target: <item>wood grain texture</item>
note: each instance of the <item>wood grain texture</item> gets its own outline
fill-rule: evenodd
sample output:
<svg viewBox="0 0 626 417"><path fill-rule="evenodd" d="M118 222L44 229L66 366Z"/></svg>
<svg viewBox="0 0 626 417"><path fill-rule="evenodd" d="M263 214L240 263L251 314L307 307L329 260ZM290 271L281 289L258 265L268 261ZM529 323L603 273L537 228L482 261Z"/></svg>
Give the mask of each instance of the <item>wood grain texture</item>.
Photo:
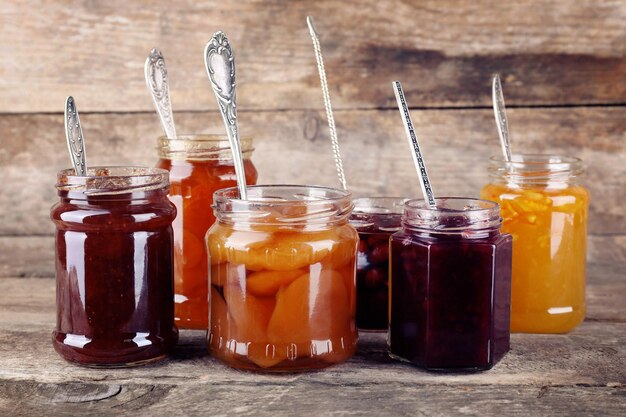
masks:
<svg viewBox="0 0 626 417"><path fill-rule="evenodd" d="M409 1L348 0L302 1L164 1L59 1L29 0L0 2L0 53L4 58L0 63L0 112L59 112L66 95L74 95L82 111L152 111L152 105L143 81L143 63L152 46L160 46L169 66L174 110L215 110L215 105L202 62L202 48L215 30L225 29L236 51L239 109L323 108L311 43L305 24L305 15L313 15L320 33L335 108L381 108L395 105L389 81L400 79L418 107L490 105L490 75L501 72L508 105L541 105L595 103L624 103L626 92L626 4L619 0L527 0L514 2L445 0Z"/></svg>
<svg viewBox="0 0 626 417"><path fill-rule="evenodd" d="M232 370L208 356L204 332L184 330L171 358L158 364L129 369L97 370L74 366L62 360L51 347L50 333L55 323L54 280L49 278L0 278L0 374L0 414L15 416L107 414L184 415L291 415L313 413L321 415L448 415L452 414L485 415L583 415L622 416L626 410L626 318L622 307L626 284L623 277L626 263L591 264L590 271L588 319L578 328L567 335L545 335L513 334L510 353L490 371L478 373L431 373L390 359L386 352L385 335L362 333L356 356L346 363L320 372L281 375L257 374Z"/></svg>
<svg viewBox="0 0 626 417"><path fill-rule="evenodd" d="M347 363L321 372L286 375L256 374L232 370L207 356L204 332L184 331L172 358L159 364L131 369L99 370L77 367L61 360L51 347L50 332L54 325L54 279L0 279L0 339L0 413L7 415L42 415L46 412L61 415L68 413L130 413L139 411L151 415L185 415L205 412L249 415L256 414L293 415L294 410L326 415L347 413L383 415L448 414L466 413L472 415L551 415L579 413L583 415L623 415L626 405L626 324L620 310L620 300L590 299L590 311L608 307L613 313L606 317L587 320L581 327L566 335L512 335L512 350L492 371L466 374L447 374L431 373L391 360L386 353L385 336L380 334L362 334L357 355ZM598 266L590 290L595 291L603 280L611 280L615 292L625 294L626 282L615 279L618 265Z"/></svg>
<svg viewBox="0 0 626 417"><path fill-rule="evenodd" d="M367 383L344 383L340 380L317 384L295 377L287 381L257 384L250 382L231 381L227 383L200 383L171 386L163 384L139 384L128 382L117 384L111 382L60 384L43 384L32 381L20 381L9 384L0 382L0 410L12 416L48 416L52 412L56 416L97 415L133 416L137 415L164 416L214 415L267 416L317 415L324 416L346 415L355 416L433 416L456 415L481 416L623 416L626 411L624 386L561 386L557 385L500 387L464 385L453 386L396 382L373 386ZM91 401L91 395L108 395L111 391L118 394Z"/></svg>
<svg viewBox="0 0 626 417"><path fill-rule="evenodd" d="M529 109L510 109L509 114L514 149L538 153L555 153L582 157L587 168L585 181L592 195L588 231L592 235L626 235L626 107L607 108ZM0 235L52 234L53 226L48 217L50 207L56 200L54 185L57 170L69 166L69 161L63 137L63 119L61 115L2 115L0 119L0 130L6 140L0 150L0 177L3 181L0 205L4 221L0 223ZM253 159L260 173L259 183L293 183L338 186L325 119L320 111L301 111L242 112L239 117L242 133L254 136L256 149ZM500 152L492 112L485 109L412 111L423 152L427 159L431 179L438 195L476 196L488 179L486 171L488 156ZM335 114L348 183L355 196L389 195L420 196L418 181L397 110L345 110ZM129 114L107 114L82 114L82 121L90 165L113 164L153 165L156 160L156 137L161 134L156 114L151 113ZM180 132L221 132L223 128L217 112L187 113L176 114Z"/></svg>

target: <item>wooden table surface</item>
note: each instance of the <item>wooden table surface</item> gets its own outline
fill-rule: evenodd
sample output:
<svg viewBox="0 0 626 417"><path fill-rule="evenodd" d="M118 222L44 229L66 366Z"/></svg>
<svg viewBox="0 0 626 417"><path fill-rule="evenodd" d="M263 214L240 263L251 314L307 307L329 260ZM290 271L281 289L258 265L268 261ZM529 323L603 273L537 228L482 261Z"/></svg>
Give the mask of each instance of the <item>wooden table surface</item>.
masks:
<svg viewBox="0 0 626 417"><path fill-rule="evenodd" d="M626 312L624 298L626 291L626 263L596 263L588 266L588 312L586 321L574 331L565 335L542 335L516 334L512 336L510 353L490 371L478 373L429 373L412 366L393 361L387 356L384 334L361 334L357 355L347 363L316 372L278 375L253 373L232 370L208 356L203 332L183 331L172 358L158 364L130 369L98 370L75 366L62 360L52 349L51 334L55 320L55 284L52 278L5 278L0 281L0 400L0 415L128 415L140 413L144 415L479 415L626 415Z"/></svg>
<svg viewBox="0 0 626 417"><path fill-rule="evenodd" d="M622 0L480 0L319 0L315 1L259 0L127 1L22 0L0 2L0 208L0 415L255 415L558 415L626 415L626 72L626 2ZM358 354L350 362L317 373L276 375L235 372L207 356L203 334L185 331L172 358L158 365L126 370L93 370L66 364L51 348L51 334L55 320L53 223L49 221L49 208L57 199L53 185L56 172L69 164L63 133L63 103L68 94L77 98L91 165L152 165L156 162L155 140L162 133L144 83L143 62L151 47L158 46L166 56L178 132L224 133L202 62L202 49L214 30L223 29L236 50L239 116L242 134L254 136L259 183L337 184L319 81L305 16L314 16L321 40L348 182L355 196L390 195L419 196L419 187L389 82L402 80L432 181L440 195L476 196L487 180L487 157L500 151L491 106L491 74L502 74L514 150L582 157L587 170L583 179L591 193L588 235L588 321L568 335L512 335L512 351L491 371L474 374L433 374L388 359L383 335L362 335Z"/></svg>

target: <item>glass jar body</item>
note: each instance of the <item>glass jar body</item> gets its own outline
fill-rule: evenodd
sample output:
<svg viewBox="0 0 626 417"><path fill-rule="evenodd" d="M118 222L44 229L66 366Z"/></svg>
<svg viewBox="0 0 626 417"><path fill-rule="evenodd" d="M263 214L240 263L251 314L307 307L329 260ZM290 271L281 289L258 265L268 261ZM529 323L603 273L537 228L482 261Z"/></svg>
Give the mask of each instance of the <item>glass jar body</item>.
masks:
<svg viewBox="0 0 626 417"><path fill-rule="evenodd" d="M461 232L449 233L442 231L418 229L405 225L402 230L392 235L390 247L391 259L390 322L388 341L391 356L431 370L488 370L508 352L510 335L509 329L511 256L511 236L499 234L497 227L477 234Z"/></svg>
<svg viewBox="0 0 626 417"><path fill-rule="evenodd" d="M316 201L282 201L277 205L261 203L252 215L257 217L252 221L238 215L236 209L229 215L220 214L220 204L215 205L218 219L206 236L211 266L209 275L211 283L209 349L214 356L235 368L276 372L295 371L323 368L346 360L355 353L357 338L355 319L355 262L358 236L354 228L347 223L349 213L329 214L313 219ZM279 186L249 187L249 199L253 200L261 193L273 193L286 197ZM289 196L307 194L312 187L290 187ZM333 194L348 194L334 189ZM348 198L342 205L351 205Z"/></svg>
<svg viewBox="0 0 626 417"><path fill-rule="evenodd" d="M377 197L373 198L362 198L354 200L355 208L349 222L354 226L359 235L359 242L357 256L357 269L356 278L357 303L356 322L359 330L380 332L387 331L389 316L389 279L389 239L391 235L399 230L401 225L402 209L405 199L401 198Z"/></svg>
<svg viewBox="0 0 626 417"><path fill-rule="evenodd" d="M169 199L176 206L178 215L173 224L174 235L175 295L175 315L177 327L193 329L208 329L208 270L207 257L204 241L205 234L215 221L211 207L213 193L219 189L236 186L236 178L229 146L226 138L215 136L190 135L181 137L177 140L159 139L160 158L155 166L170 171L170 184ZM243 143L244 161L247 183L251 185L256 184L257 172L249 157L252 151L251 141L246 139Z"/></svg>
<svg viewBox="0 0 626 417"><path fill-rule="evenodd" d="M533 178L532 160L538 157L520 156L520 165L530 165L531 172L523 172L516 175L494 175L491 182L481 190L481 198L498 202L502 209L503 231L512 235L514 240L513 249L511 328L512 332L545 333L565 333L577 327L584 319L586 311L585 295L587 218L589 198L587 190L578 184L572 176L572 166L564 174L556 177L549 164L544 170L543 180L538 181ZM523 157L531 158L531 162L524 162ZM560 161L568 159L557 157Z"/></svg>
<svg viewBox="0 0 626 417"><path fill-rule="evenodd" d="M171 225L176 213L174 206L167 199L167 186L163 188L109 195L87 195L80 191L59 191L60 201L52 207L51 217L56 226L56 272L57 324L53 336L54 349L66 360L91 367L122 367L139 365L164 358L177 342L178 332L173 319L173 256L172 251L173 235Z"/></svg>

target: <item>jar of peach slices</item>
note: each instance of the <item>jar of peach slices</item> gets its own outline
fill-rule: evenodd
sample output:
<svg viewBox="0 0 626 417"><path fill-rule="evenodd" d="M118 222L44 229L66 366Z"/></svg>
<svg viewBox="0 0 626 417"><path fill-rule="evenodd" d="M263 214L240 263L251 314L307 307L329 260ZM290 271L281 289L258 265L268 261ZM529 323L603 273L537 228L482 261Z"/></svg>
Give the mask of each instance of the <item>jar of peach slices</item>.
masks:
<svg viewBox="0 0 626 417"><path fill-rule="evenodd" d="M248 200L239 200L237 188L219 190L214 195L214 212L217 220L206 236L210 262L210 329L208 339L209 349L214 356L235 368L271 371L291 371L321 368L347 360L354 354L357 340L355 321L355 267L358 236L356 230L347 222L353 208L349 192L330 188L307 186L276 185L248 187Z"/></svg>
<svg viewBox="0 0 626 417"><path fill-rule="evenodd" d="M577 158L548 155L513 155L511 161L506 161L501 157L492 157L489 166L491 182L482 189L481 198L494 201L501 205L502 231L511 234L513 238L511 332L544 333L565 333L579 325L585 317L585 281L587 218L589 200L588 191L579 183L583 170L582 161Z"/></svg>

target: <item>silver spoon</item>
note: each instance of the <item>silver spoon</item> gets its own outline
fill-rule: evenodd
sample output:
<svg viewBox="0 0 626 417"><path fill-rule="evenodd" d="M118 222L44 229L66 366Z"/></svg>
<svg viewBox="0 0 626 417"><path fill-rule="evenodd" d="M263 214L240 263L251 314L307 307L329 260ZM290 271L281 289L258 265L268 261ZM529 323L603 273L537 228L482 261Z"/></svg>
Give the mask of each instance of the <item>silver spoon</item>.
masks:
<svg viewBox="0 0 626 417"><path fill-rule="evenodd" d="M222 31L217 31L206 45L204 52L205 65L227 133L232 153L240 198L247 201L246 181L237 120L235 69L235 63L232 49L226 36Z"/></svg>
<svg viewBox="0 0 626 417"><path fill-rule="evenodd" d="M503 154L506 161L511 161L511 155L509 133L502 87L499 75L495 74L493 78L492 87L492 96L494 113Z"/></svg>
<svg viewBox="0 0 626 417"><path fill-rule="evenodd" d="M67 143L73 167L77 176L86 176L87 169L86 162L86 155L85 151L84 138L75 101L72 96L67 96L65 104L65 126Z"/></svg>
<svg viewBox="0 0 626 417"><path fill-rule="evenodd" d="M421 188L428 205L432 209L436 209L436 204L434 195L428 176L418 142L415 133L409 111L401 85L399 81L393 81L392 83L405 130L410 147L413 150L412 155L414 162L420 181Z"/></svg>
<svg viewBox="0 0 626 417"><path fill-rule="evenodd" d="M168 139L177 139L169 93L169 86L167 70L162 52L158 48L153 48L146 60L144 68L146 84L150 92L162 125L164 131Z"/></svg>
<svg viewBox="0 0 626 417"><path fill-rule="evenodd" d="M313 43L322 91L329 128L333 154L340 183L343 189L347 191L347 185L340 151L338 143L336 128L331 103L328 85L321 48L319 39L312 18L307 15L307 23Z"/></svg>

